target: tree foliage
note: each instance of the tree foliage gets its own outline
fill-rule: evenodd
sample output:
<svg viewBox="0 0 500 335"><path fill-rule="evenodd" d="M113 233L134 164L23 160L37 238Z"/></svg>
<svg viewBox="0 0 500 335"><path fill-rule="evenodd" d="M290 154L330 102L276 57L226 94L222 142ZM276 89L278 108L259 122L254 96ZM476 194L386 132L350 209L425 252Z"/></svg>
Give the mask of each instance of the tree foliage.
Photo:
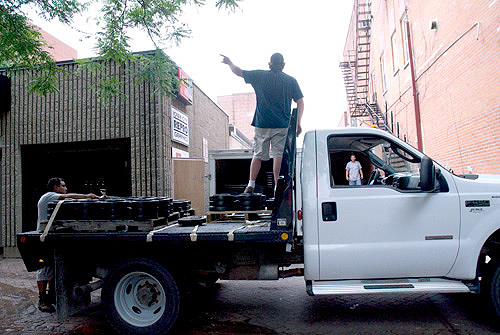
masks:
<svg viewBox="0 0 500 335"><path fill-rule="evenodd" d="M184 38L190 35L191 31L187 25L179 20L185 6L191 5L200 6L205 5L205 0L99 0L100 14L96 39L96 57L79 61L80 67L89 69L96 77L99 73L101 78L95 85L101 100L106 100L120 92L121 83L119 78L102 75L104 64L109 61L120 63L135 61L139 70L135 75L138 83L147 82L154 84L157 90L170 95L175 94L178 86L177 68L173 61L160 49L167 43L178 43ZM41 39L41 34L29 21L26 6L35 7L46 20L56 19L69 25L75 16L83 13L92 0L0 0L0 67L5 67L8 76L18 68L34 69L38 74L30 84L30 90L43 95L58 90L57 77L60 70L47 51L46 42ZM129 33L134 29L139 29L145 32L156 48L154 55L134 55L131 50ZM216 8L233 11L238 7L239 0L215 0Z"/></svg>

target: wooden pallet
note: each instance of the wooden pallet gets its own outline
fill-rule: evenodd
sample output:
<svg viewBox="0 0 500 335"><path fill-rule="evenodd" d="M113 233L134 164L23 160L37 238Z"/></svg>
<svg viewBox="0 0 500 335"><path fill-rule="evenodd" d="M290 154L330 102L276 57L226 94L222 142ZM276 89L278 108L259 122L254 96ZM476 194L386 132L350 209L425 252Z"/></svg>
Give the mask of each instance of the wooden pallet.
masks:
<svg viewBox="0 0 500 335"><path fill-rule="evenodd" d="M252 221L265 219L269 217L273 210L266 210L244 211L238 211L232 210L234 211L207 211L207 222L212 222L235 221Z"/></svg>

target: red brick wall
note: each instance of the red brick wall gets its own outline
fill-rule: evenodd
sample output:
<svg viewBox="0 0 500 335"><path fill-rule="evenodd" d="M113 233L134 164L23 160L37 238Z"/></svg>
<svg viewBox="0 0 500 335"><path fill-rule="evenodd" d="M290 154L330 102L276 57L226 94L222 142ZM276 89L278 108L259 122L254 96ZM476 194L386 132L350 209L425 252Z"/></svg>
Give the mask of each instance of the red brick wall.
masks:
<svg viewBox="0 0 500 335"><path fill-rule="evenodd" d="M376 81L377 101L380 109L388 112L388 120L391 125L391 112L394 117L394 132L397 136L397 126L399 122L399 137L416 146L416 127L409 66L403 63L402 35L400 21L406 10L409 19L422 122L424 152L458 173L467 173L470 166L471 172L500 174L500 69L500 42L498 30L498 19L500 11L500 3L490 0L462 1L374 0L372 6L370 73L375 72ZM387 91L383 93L380 60L382 52L385 56ZM397 38L395 53L396 69L392 67L393 57L390 37L395 30ZM437 20L437 30L431 30L428 23L432 20Z"/></svg>
<svg viewBox="0 0 500 335"><path fill-rule="evenodd" d="M256 98L255 93L239 93L226 96L221 96L217 97L217 102L229 116L229 122L238 128L248 139L252 141L254 136L254 129L251 125L256 106Z"/></svg>
<svg viewBox="0 0 500 335"><path fill-rule="evenodd" d="M46 41L51 48L44 48L52 57L56 61L72 60L77 58L77 50L76 50L40 28L38 28L42 36L42 39Z"/></svg>

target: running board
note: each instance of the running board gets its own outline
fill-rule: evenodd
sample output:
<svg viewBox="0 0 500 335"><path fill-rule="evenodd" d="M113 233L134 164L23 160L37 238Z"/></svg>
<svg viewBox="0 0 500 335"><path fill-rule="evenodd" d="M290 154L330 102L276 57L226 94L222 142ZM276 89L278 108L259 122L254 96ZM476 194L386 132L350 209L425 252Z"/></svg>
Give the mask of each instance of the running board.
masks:
<svg viewBox="0 0 500 335"><path fill-rule="evenodd" d="M308 295L336 295L359 294L396 293L452 293L467 293L471 292L470 288L460 281L438 278L423 278L419 279L399 279L377 280L356 280L334 281L306 281Z"/></svg>

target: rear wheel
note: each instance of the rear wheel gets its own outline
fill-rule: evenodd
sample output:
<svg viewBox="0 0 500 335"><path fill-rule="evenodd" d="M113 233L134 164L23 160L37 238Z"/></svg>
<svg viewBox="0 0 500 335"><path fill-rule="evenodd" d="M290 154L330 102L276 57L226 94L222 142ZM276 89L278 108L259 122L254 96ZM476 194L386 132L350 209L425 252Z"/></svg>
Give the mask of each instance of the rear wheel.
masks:
<svg viewBox="0 0 500 335"><path fill-rule="evenodd" d="M103 303L109 321L112 327L122 334L149 334L154 335L167 333L175 322L179 314L180 300L179 289L173 277L160 263L147 259L135 259L119 266L106 277L102 293Z"/></svg>

